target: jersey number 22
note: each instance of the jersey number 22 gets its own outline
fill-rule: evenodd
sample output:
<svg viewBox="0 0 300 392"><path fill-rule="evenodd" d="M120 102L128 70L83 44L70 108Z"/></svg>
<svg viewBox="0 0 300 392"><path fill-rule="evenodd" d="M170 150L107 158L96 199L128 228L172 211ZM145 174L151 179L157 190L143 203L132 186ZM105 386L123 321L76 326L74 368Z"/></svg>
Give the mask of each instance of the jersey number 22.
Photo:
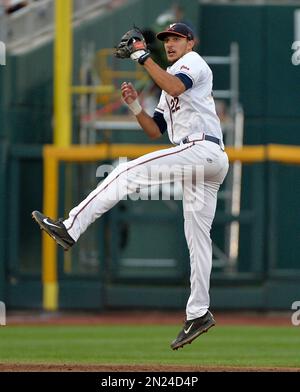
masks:
<svg viewBox="0 0 300 392"><path fill-rule="evenodd" d="M180 109L179 103L179 99L178 97L174 97L173 99L172 97L170 104L171 102L171 109L172 113L174 113Z"/></svg>

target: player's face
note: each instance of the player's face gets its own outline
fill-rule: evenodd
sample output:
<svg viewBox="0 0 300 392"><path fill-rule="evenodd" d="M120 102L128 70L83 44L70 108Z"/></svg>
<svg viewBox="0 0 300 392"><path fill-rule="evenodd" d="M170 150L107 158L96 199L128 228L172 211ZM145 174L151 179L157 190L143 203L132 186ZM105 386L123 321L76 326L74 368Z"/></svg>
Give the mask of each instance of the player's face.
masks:
<svg viewBox="0 0 300 392"><path fill-rule="evenodd" d="M194 45L194 41L192 40L187 40L186 38L173 35L169 35L171 36L167 36L164 40L164 45L168 61L171 63L175 62L180 58L187 53L191 51Z"/></svg>

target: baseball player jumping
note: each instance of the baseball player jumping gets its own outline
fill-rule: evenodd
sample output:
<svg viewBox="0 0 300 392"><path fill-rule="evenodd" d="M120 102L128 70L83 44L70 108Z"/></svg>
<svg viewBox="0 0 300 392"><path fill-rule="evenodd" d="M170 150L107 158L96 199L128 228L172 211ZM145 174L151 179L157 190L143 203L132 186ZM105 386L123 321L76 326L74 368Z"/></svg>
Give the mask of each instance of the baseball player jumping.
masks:
<svg viewBox="0 0 300 392"><path fill-rule="evenodd" d="M129 30L122 38L115 52L117 58L130 58L142 65L162 91L159 102L152 118L143 110L139 102L137 92L131 83L124 82L121 87L122 99L133 113L146 134L152 139L159 138L166 131L173 147L147 154L131 161L121 164L109 174L97 188L93 191L77 206L71 210L66 220L54 220L37 211L32 214L37 223L66 250L75 244L87 227L124 197L140 189L168 181L181 181L183 188L184 229L190 256L190 294L186 308L186 320L182 329L170 346L174 351L190 342L216 324L209 307L209 288L212 263L212 250L210 232L216 209L218 191L228 171L228 158L225 152L219 118L216 113L214 100L212 96L212 71L202 57L193 51L194 41L194 32L184 23L175 23L165 30L157 34L157 38L163 42L167 58L170 65L166 71L152 60L143 36L138 29ZM157 171L161 168L172 168L173 176L157 176Z"/></svg>

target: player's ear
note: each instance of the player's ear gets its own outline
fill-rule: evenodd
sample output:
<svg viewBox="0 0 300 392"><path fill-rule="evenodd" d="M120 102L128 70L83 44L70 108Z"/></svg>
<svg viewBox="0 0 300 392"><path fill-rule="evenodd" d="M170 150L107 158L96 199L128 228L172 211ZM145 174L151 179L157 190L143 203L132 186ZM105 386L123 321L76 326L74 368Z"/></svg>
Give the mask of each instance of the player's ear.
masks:
<svg viewBox="0 0 300 392"><path fill-rule="evenodd" d="M195 46L195 41L193 40L188 40L188 47L190 50L194 48L193 47Z"/></svg>

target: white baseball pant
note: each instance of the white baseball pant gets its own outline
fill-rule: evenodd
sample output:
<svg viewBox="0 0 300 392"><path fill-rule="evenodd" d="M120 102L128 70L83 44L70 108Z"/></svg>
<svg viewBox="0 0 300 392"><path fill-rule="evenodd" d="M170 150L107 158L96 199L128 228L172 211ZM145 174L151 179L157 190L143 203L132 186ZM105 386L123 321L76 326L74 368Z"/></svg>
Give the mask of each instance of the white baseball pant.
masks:
<svg viewBox="0 0 300 392"><path fill-rule="evenodd" d="M191 292L186 307L187 320L195 319L204 315L209 307L209 294L210 276L212 265L212 248L210 232L216 209L217 199L217 193L228 171L228 157L218 144L206 140L190 142L189 143L150 153L128 162L122 163L115 169L81 203L70 211L68 219L63 222L71 237L76 241L89 225L111 208L119 201L128 195L134 193L138 189L144 189L154 185L182 180L183 193L184 229L190 256L190 266L191 270L190 279ZM168 175L168 169L172 170L172 176ZM157 174L161 171L162 175Z"/></svg>

